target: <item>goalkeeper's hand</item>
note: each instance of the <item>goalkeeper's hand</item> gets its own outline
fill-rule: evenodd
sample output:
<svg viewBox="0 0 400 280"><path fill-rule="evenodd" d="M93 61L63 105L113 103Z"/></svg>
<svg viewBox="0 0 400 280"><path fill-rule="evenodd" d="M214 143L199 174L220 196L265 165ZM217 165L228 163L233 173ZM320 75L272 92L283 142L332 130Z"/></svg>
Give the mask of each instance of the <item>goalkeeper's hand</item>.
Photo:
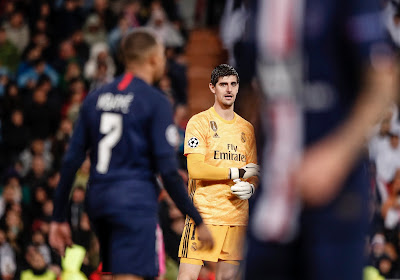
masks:
<svg viewBox="0 0 400 280"><path fill-rule="evenodd" d="M253 176L259 176L259 165L252 163L250 163L241 168L230 168L230 179L237 179L241 178L245 179L249 178Z"/></svg>
<svg viewBox="0 0 400 280"><path fill-rule="evenodd" d="M233 181L237 183L231 187L231 192L236 195L239 199L244 200L248 200L254 193L254 185L249 183L245 181L242 181L238 179L237 179Z"/></svg>

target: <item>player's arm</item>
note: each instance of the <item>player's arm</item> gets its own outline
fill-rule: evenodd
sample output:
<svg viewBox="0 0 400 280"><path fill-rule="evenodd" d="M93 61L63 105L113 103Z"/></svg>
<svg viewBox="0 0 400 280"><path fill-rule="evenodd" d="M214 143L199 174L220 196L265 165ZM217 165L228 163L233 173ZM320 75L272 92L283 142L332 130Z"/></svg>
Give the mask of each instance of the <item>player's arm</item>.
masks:
<svg viewBox="0 0 400 280"><path fill-rule="evenodd" d="M357 60L362 63L363 69L358 96L348 117L338 129L311 147L305 154L297 174L297 179L300 185L302 194L305 201L310 204L319 205L331 200L340 191L340 187L348 175L362 150L367 136L375 123L382 117L385 110L391 103L396 101L399 88L398 84L399 73L398 64L390 47L385 41L384 35L381 31L381 19L378 4L372 1L365 1L359 0L350 3L343 21L344 27L349 45L353 50ZM379 26L368 36L364 36L365 30L372 26ZM364 19L368 17L368 22Z"/></svg>
<svg viewBox="0 0 400 280"><path fill-rule="evenodd" d="M68 223L66 222L68 210L68 203L70 191L77 171L83 162L86 156L87 144L87 131L84 124L82 112L82 110L76 124L72 137L69 144L69 147L63 159L60 175L60 181L54 195L54 207L52 221L50 225L49 242L52 247L61 255L64 255L65 247L72 244L70 229Z"/></svg>
<svg viewBox="0 0 400 280"><path fill-rule="evenodd" d="M250 164L245 166L242 168L225 168L213 166L205 163L205 156L202 154L187 154L187 166L189 175L191 179L200 180L223 180L232 179L247 178L259 175L259 170L258 166Z"/></svg>

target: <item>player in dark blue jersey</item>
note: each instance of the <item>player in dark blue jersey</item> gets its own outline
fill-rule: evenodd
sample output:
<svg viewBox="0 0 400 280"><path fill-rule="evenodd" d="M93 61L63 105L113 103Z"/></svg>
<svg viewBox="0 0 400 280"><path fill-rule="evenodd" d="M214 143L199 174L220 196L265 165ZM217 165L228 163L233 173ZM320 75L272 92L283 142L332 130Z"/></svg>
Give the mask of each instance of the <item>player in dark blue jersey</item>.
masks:
<svg viewBox="0 0 400 280"><path fill-rule="evenodd" d="M212 247L212 238L201 217L187 196L182 180L178 174L174 148L178 139L177 132L173 124L171 106L166 98L151 85L163 75L165 65L164 48L149 31L139 29L123 38L122 47L126 69L125 74L117 78L113 82L90 93L84 101L67 151L62 164L60 182L55 194L53 221L51 225L49 242L61 255L71 242L69 226L66 222L68 198L75 174L88 153L91 161L90 177L86 197L86 209L99 239L103 264L103 271L112 272L114 279L125 280L142 279L146 277L155 277L158 273L156 249L157 204L158 192L155 174L160 173L166 189L181 211L196 220L198 234L202 237L204 246Z"/></svg>
<svg viewBox="0 0 400 280"><path fill-rule="evenodd" d="M257 46L258 50L257 67L261 87L268 97L268 105L263 115L269 122L267 130L268 140L262 160L262 179L260 191L250 216L248 246L246 260L245 279L254 280L260 279L283 280L301 279L312 280L362 280L364 246L368 217L368 178L364 162L360 157L364 141L373 123L396 96L398 71L390 46L385 42L377 0L305 0L301 1L279 0L258 1Z"/></svg>

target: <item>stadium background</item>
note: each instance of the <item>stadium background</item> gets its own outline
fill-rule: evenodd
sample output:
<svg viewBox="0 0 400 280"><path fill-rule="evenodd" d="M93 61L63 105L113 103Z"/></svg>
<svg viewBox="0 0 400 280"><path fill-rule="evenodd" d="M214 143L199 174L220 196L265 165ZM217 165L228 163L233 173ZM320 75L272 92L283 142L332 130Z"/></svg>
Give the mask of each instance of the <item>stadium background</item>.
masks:
<svg viewBox="0 0 400 280"><path fill-rule="evenodd" d="M77 174L71 196L70 217L74 242L82 246L85 251L75 251L69 255L82 260L74 266L68 260L62 265L59 257L48 247L47 236L53 207L52 197L58 181L61 160L67 146L80 105L90 90L107 82L123 71L119 60L118 43L122 34L140 26L152 28L164 41L168 58L167 71L157 86L170 98L175 110L175 122L179 127L182 141L187 120L194 114L211 107L214 99L208 88L212 68L221 63L250 66L254 53L239 51L241 46L246 50L245 36L246 15L245 1L235 0L162 0L0 0L0 115L1 119L0 158L0 279L67 279L73 275L82 279L99 279L98 245L87 218L83 203L90 162L86 160ZM400 193L400 160L398 106L393 105L382 122L378 124L369 146L374 155L371 159L371 233L366 238L366 266L375 267L387 278L400 278L400 213L400 203L397 198ZM176 279L178 259L177 252L184 219L164 192L160 196L160 225L163 231L165 258L161 260L161 279ZM240 92L235 110L258 127L257 105L262 99L245 67L237 67L242 80ZM382 9L386 25L394 43L400 42L398 25L400 17L397 1L384 1ZM181 165L180 175L187 181L186 165L181 145L177 152ZM199 279L214 279L212 263L203 268Z"/></svg>

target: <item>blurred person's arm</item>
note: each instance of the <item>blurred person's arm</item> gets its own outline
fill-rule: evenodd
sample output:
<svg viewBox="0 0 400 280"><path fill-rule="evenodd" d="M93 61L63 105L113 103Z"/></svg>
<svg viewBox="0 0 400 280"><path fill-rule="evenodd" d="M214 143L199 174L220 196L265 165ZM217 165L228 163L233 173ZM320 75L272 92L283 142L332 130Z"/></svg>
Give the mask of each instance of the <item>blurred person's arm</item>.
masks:
<svg viewBox="0 0 400 280"><path fill-rule="evenodd" d="M399 71L395 61L386 56L374 57L372 63L365 71L365 81L363 85L359 96L348 119L341 126L328 136L315 144L306 150L295 176L305 203L311 205L321 205L326 203L333 199L340 190L341 185L350 172L361 152L367 136L370 130L377 122L384 112L387 107L395 100L398 90L398 79Z"/></svg>

